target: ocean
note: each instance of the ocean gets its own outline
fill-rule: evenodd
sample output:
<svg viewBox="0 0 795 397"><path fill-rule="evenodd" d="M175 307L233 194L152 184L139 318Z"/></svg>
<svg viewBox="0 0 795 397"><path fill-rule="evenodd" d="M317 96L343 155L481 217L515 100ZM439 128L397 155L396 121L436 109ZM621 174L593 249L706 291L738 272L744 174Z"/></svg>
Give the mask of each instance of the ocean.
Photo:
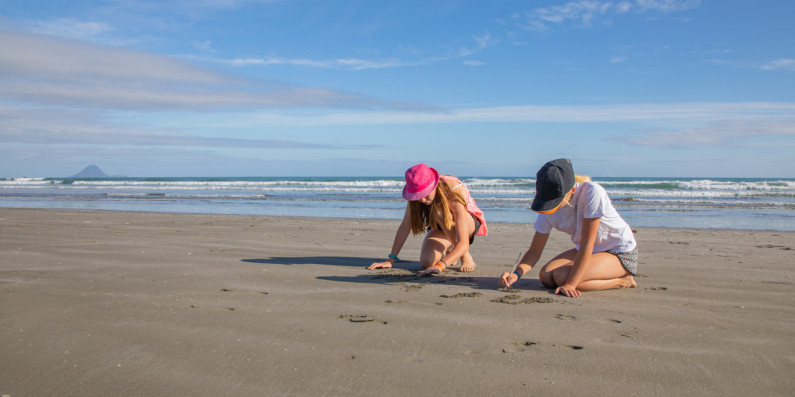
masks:
<svg viewBox="0 0 795 397"><path fill-rule="evenodd" d="M321 177L127 178L81 179L57 178L0 178L0 207L165 212L185 213L391 219L402 219L406 202L400 197L404 181L402 177ZM702 228L755 230L795 231L795 178L592 178L605 188L622 217L633 227ZM461 177L489 222L532 223L537 215L529 209L535 189L534 178L490 177Z"/></svg>

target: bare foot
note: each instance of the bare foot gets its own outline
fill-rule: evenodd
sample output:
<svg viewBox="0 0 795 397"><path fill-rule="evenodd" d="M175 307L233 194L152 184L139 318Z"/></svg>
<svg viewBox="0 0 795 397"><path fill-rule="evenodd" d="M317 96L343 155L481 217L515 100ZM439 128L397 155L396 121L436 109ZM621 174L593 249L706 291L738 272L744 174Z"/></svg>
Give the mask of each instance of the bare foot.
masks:
<svg viewBox="0 0 795 397"><path fill-rule="evenodd" d="M619 287L620 288L633 288L637 287L637 283L634 279L633 275L629 274L625 276L620 278L621 283Z"/></svg>
<svg viewBox="0 0 795 397"><path fill-rule="evenodd" d="M466 252L462 258L461 259L461 266L459 267L459 271L462 272L470 272L474 271L477 265L469 252Z"/></svg>

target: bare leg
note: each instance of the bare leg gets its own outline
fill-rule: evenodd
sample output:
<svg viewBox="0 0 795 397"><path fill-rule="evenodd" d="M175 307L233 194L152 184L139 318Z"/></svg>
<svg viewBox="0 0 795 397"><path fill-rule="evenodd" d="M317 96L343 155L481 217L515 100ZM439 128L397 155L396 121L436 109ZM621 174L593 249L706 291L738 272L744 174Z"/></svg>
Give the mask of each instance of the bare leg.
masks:
<svg viewBox="0 0 795 397"><path fill-rule="evenodd" d="M449 230L445 230L444 233L450 243L447 252L452 251L458 243L457 227L464 228L467 235L471 237L474 233L475 223L473 216L469 216L459 223L453 228ZM477 266L471 254L469 249L460 257L460 265L457 270L461 272L473 272Z"/></svg>
<svg viewBox="0 0 795 397"><path fill-rule="evenodd" d="M426 269L439 262L439 261L453 244L443 231L432 229L426 235L421 248L420 264Z"/></svg>
<svg viewBox="0 0 795 397"><path fill-rule="evenodd" d="M625 270L616 256L606 252L591 255L591 260L581 281L576 289L582 291L593 291L618 288L630 288L638 286L633 276ZM551 289L565 284L577 253L576 249L571 249L560 254L545 265L539 273L539 278L544 286Z"/></svg>

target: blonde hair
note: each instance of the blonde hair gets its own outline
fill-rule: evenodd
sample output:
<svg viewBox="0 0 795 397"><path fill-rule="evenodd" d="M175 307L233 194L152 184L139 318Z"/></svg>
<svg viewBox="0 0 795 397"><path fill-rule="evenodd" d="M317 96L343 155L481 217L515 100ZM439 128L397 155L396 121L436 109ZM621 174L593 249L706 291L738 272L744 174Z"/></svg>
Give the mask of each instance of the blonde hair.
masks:
<svg viewBox="0 0 795 397"><path fill-rule="evenodd" d="M574 174L575 182L576 183L590 182L593 180L589 177L590 176Z"/></svg>
<svg viewBox="0 0 795 397"><path fill-rule="evenodd" d="M444 180L440 179L435 189L436 194L430 206L417 201L409 201L408 204L410 222L412 234L416 235L426 231L429 227L433 229L438 227L437 219L441 218L445 229L450 229L455 225L450 208L450 199L457 201L466 206L466 201L460 191L452 191L449 186Z"/></svg>

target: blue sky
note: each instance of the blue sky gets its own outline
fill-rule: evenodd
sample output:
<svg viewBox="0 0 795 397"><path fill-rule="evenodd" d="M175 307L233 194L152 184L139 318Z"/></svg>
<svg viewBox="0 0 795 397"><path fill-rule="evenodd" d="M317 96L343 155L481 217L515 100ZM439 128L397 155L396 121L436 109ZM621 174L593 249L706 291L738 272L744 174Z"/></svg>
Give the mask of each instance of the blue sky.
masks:
<svg viewBox="0 0 795 397"><path fill-rule="evenodd" d="M0 176L68 176L93 163L109 174L137 176L399 176L412 164L424 162L444 172L464 176L532 176L547 159L571 157L577 172L597 176L795 177L795 31L791 24L795 2L788 0L643 0L499 1L107 0L101 1L0 0Z"/></svg>

